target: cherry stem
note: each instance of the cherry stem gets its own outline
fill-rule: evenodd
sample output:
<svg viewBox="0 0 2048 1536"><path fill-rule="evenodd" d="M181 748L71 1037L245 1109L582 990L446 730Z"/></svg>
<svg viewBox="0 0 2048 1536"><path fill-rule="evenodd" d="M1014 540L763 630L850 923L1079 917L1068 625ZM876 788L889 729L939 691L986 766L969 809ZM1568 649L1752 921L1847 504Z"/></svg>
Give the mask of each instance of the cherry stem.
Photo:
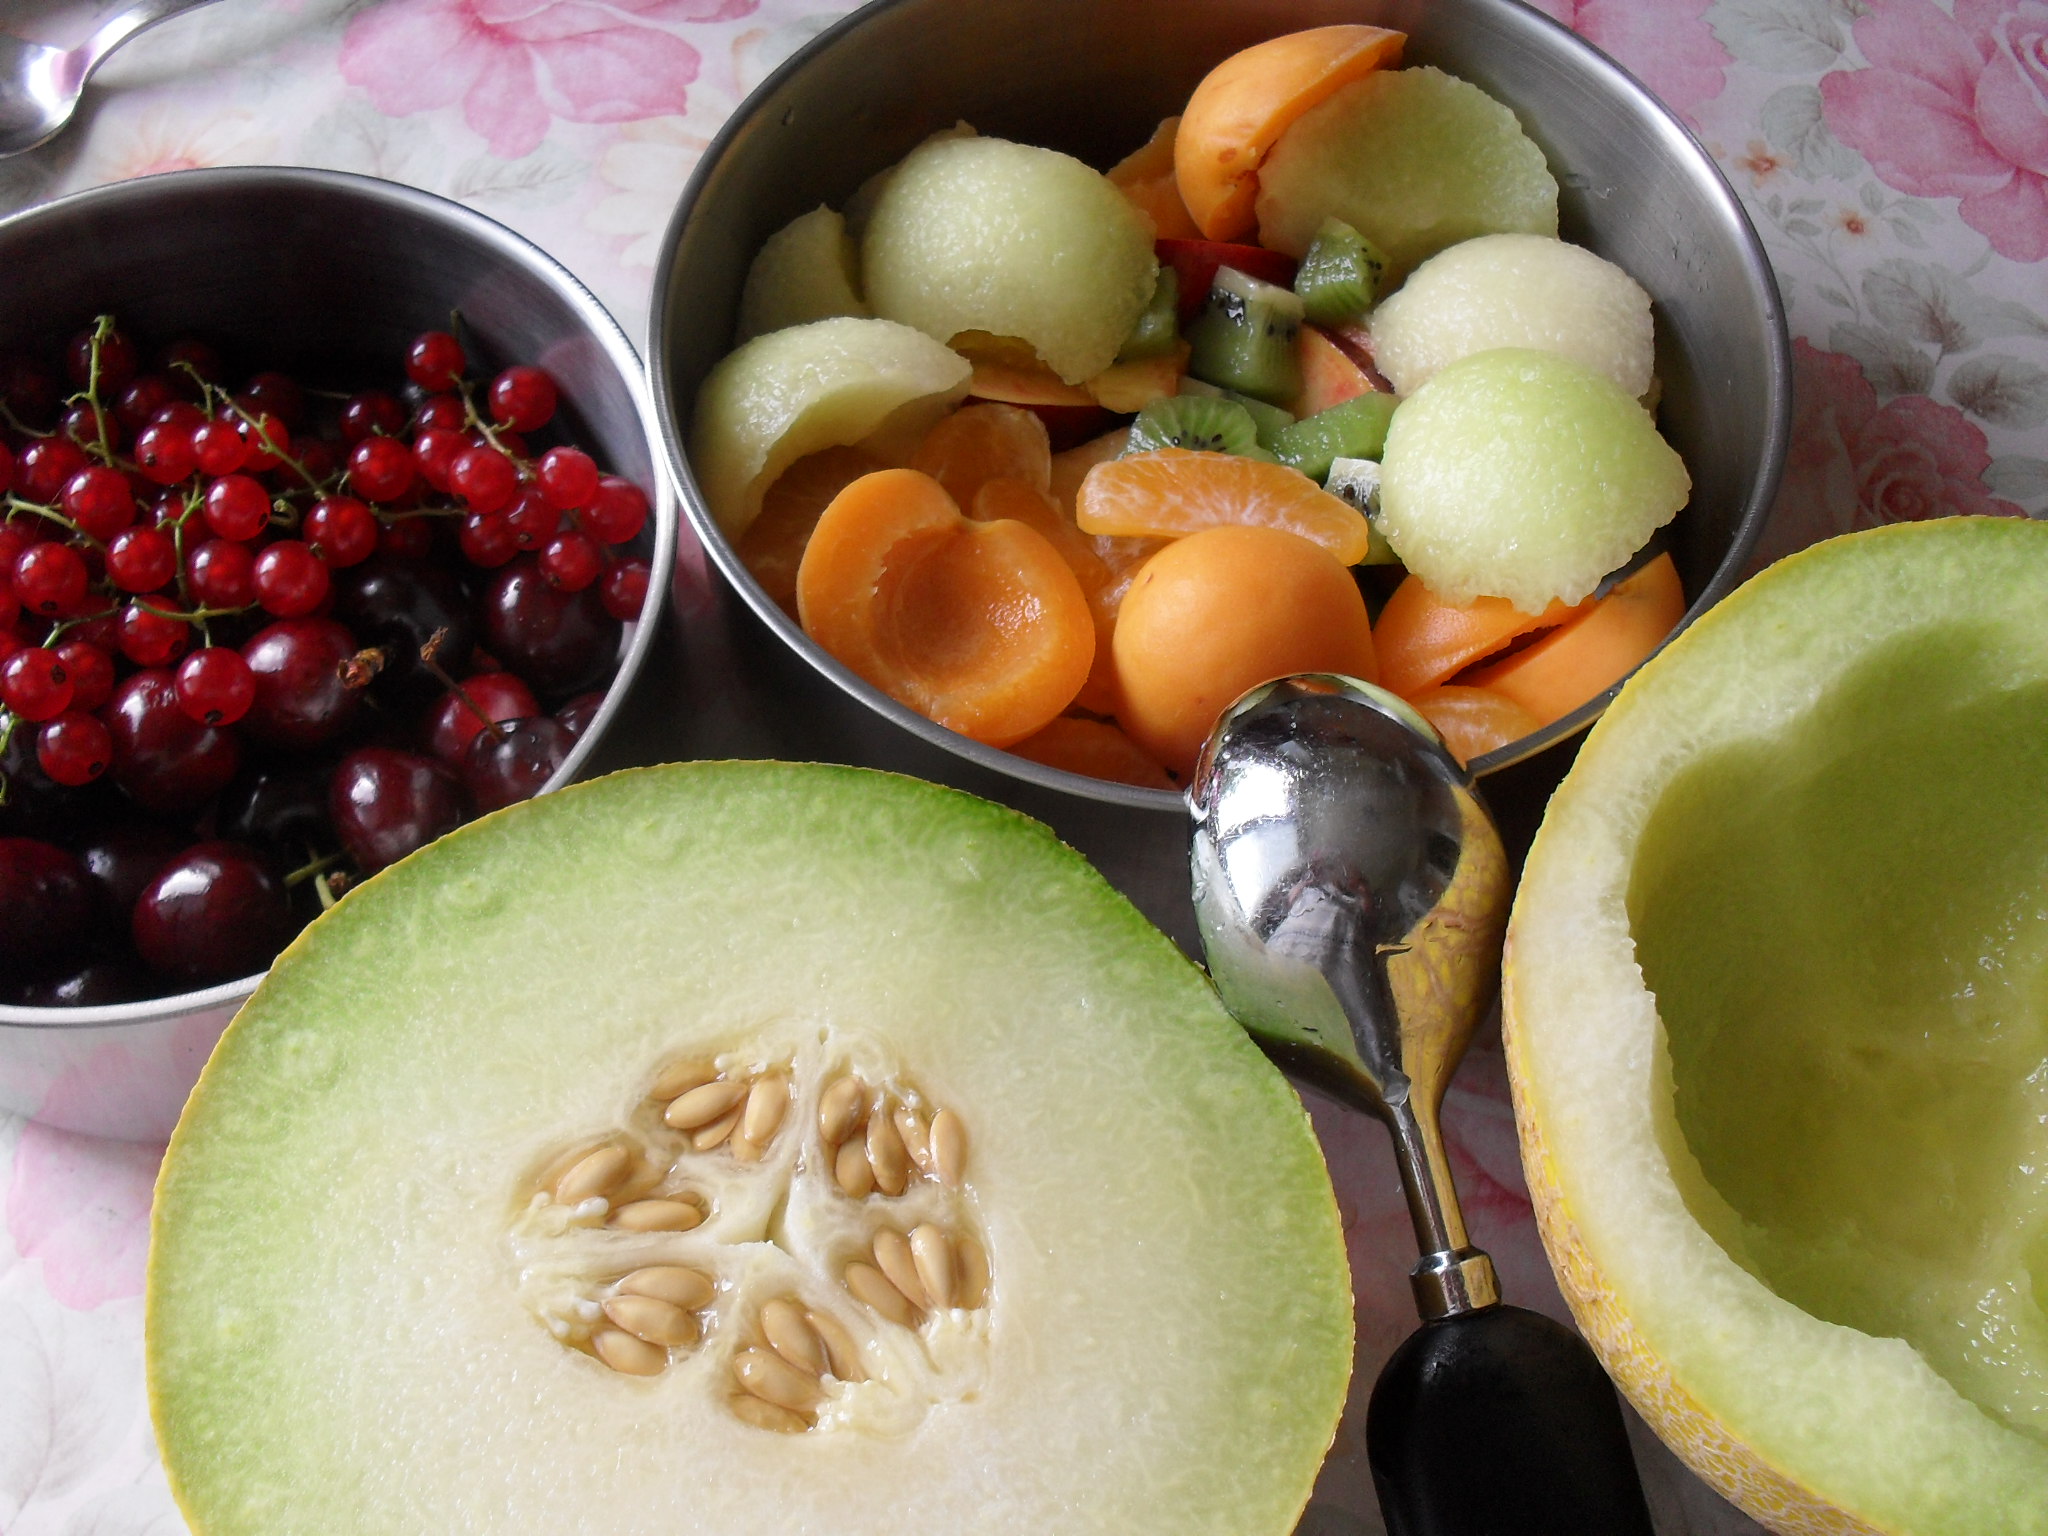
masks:
<svg viewBox="0 0 2048 1536"><path fill-rule="evenodd" d="M420 650L421 661L431 674L446 685L469 711L481 722L482 728L501 740L509 734L508 728L485 711L439 662L438 653L446 641L449 631L445 626L435 630Z"/></svg>
<svg viewBox="0 0 2048 1536"><path fill-rule="evenodd" d="M341 864L346 857L344 853L337 852L316 858L288 873L282 882L287 889L293 889L310 879L321 877Z"/></svg>

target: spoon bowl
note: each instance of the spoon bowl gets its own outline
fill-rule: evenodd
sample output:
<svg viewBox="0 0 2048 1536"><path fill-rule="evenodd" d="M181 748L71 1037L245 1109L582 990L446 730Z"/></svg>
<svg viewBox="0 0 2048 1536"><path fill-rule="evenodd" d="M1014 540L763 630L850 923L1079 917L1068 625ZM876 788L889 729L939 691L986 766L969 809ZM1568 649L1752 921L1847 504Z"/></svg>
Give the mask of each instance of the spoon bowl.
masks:
<svg viewBox="0 0 2048 1536"><path fill-rule="evenodd" d="M141 31L175 15L213 2L209 0L142 0L104 22L85 42L67 49L0 34L0 159L33 150L53 139L72 120L90 75L117 47Z"/></svg>

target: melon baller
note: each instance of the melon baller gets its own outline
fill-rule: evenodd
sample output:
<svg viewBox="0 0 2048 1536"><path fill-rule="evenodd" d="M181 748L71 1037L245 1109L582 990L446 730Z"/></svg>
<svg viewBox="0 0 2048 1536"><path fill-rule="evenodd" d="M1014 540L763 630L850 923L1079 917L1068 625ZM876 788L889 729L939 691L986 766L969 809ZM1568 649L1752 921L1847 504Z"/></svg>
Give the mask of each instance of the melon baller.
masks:
<svg viewBox="0 0 2048 1536"><path fill-rule="evenodd" d="M1420 715L1394 695L1345 677L1302 674L1255 688L1226 711L1202 752L1190 790L1192 897L1211 976L1228 1008L1281 1067L1388 1125L1421 1255L1410 1280L1422 1326L1397 1349L1374 1386L1367 1413L1368 1458L1390 1536L1653 1536L1647 1508L1614 1389L1581 1337L1542 1314L1502 1303L1492 1260L1468 1240L1438 1125L1442 1094L1498 987L1500 948L1514 879L1495 827L1465 773Z"/></svg>

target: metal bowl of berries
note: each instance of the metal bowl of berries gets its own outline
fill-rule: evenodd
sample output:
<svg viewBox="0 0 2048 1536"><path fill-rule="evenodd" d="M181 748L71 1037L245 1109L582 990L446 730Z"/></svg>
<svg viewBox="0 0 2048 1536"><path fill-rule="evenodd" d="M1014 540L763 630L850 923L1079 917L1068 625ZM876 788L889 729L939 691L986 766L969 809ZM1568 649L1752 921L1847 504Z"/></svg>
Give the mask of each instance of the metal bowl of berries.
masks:
<svg viewBox="0 0 2048 1536"><path fill-rule="evenodd" d="M0 221L0 265L10 285L0 333L0 777L0 1106L74 1130L142 1139L165 1136L215 1039L280 947L349 886L467 819L575 778L614 718L649 646L674 553L675 517L637 355L606 310L558 263L504 227L455 203L370 177L253 167L175 173L88 191Z"/></svg>
<svg viewBox="0 0 2048 1536"><path fill-rule="evenodd" d="M1054 462L1048 487L1114 582L1143 559L1108 548L1117 536L1076 513L1071 479L1062 490L1061 450L1089 451L1137 407L1109 395L1157 353L1138 349L1156 310L1171 340L1176 308L1162 291L1126 286L1132 306L1149 303L1124 335L1124 350L1077 384L1067 369L1047 381L1056 322L1073 329L1064 289L1034 315L1020 295L1093 280L1113 263L1056 254L1017 210L1065 174L1016 148L1057 151L1107 175L1154 223L1156 257L1181 277L1179 339L1202 423L1145 446L1222 446L1207 440L1209 412L1222 407L1271 458L1267 420L1235 406L1255 402L1301 457L1310 417L1347 401L1325 392L1318 359L1342 354L1343 367L1368 367L1371 319L1299 324L1298 374L1286 382L1253 383L1226 349L1204 371L1204 328L1258 331L1260 311L1210 275L1241 261L1261 293L1293 284L1288 325L1299 322L1316 253L1245 243L1265 236L1267 191L1280 225L1295 216L1277 183L1261 187L1259 223L1225 234L1207 220L1169 231L1162 216L1189 217L1175 186L1174 129L1186 138L1192 91L1224 61L1253 46L1307 29L1404 32L1403 74L1518 127L1501 130L1554 179L1554 232L1640 285L1643 355L1654 387L1616 390L1655 407L1655 427L1691 474L1691 499L1648 548L1672 557L1655 575L1662 618L1650 646L1713 602L1740 578L1775 489L1789 422L1789 346L1770 266L1737 198L1707 153L1669 112L1612 62L1543 15L1508 0L993 0L959 7L947 0L881 0L825 32L766 80L710 145L670 224L658 267L649 362L666 441L686 512L729 594L739 648L775 677L774 697L833 741L823 751L883 761L991 793L1051 821L1174 933L1189 936L1182 799L1190 737L1148 721L1153 771L1109 751L1117 726L1143 736L1122 651L1129 605L1115 621L1117 677L1090 705L1095 676L1039 734L1007 743L945 726L918 703L947 682L927 686L966 651L936 652L926 676L899 687L907 670L887 650L903 634L892 615L842 625L845 592L820 556L818 611L852 640L829 646L793 601L778 519L803 499L791 490L799 470L813 496L835 471L843 478L863 466L821 428L824 408L795 429L807 434L793 462L772 452L735 469L704 424L738 419L726 395L766 401L775 396L757 379L733 383L744 347L761 348L754 370L766 377L773 334L750 339L734 323L755 314L796 329L807 315L882 318L823 323L877 326L883 319L968 352L975 365L968 401L1017 402L1045 422ZM1620 672L1609 671L1564 705L1516 706L1525 725L1470 753L1513 837L1527 833L1581 733L1611 698ZM1371 125L1360 52L1332 58L1329 74L1315 75L1300 51L1235 76L1239 114L1218 107L1210 127L1270 123L1292 91L1316 102L1276 143L1244 146L1239 165L1291 141L1337 144L1331 123ZM1380 633L1380 610L1402 573L1393 565L1359 564L1353 573ZM873 376L936 379L908 346L876 346ZM1302 208L1319 188L1310 148L1295 150L1293 194ZM1036 514L1028 496L993 514L961 505L967 523ZM1075 227L1101 195L1076 186L1060 215ZM989 253L970 279L939 265L952 251ZM1020 355L1005 320L1035 326L1039 356ZM1212 598L1220 629L1261 601ZM876 437L854 445L873 462L902 464ZM1279 669L1353 671L1339 656ZM899 594L922 594L929 584L904 574L890 577ZM1617 557L1599 594L1637 573ZM929 435L908 462L943 465ZM1092 604L1086 557L1066 556ZM1368 154L1340 164L1363 179L1377 162ZM867 536L835 512L834 532ZM760 462L766 493L743 473ZM1465 226L1465 231L1530 228L1519 224ZM855 342L834 338L838 356L852 356ZM1514 661L1508 644L1481 659ZM1466 701L1491 691L1465 682ZM983 240L983 230L1003 228L1012 236ZM1431 100L1419 84L1402 99ZM951 644L946 625L925 627Z"/></svg>

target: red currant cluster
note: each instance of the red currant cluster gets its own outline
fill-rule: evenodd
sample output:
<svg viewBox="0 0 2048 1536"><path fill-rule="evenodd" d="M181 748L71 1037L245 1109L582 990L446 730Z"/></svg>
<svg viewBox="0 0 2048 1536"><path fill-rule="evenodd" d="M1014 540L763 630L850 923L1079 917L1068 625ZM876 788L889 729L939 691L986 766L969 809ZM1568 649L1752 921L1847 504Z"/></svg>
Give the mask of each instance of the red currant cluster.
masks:
<svg viewBox="0 0 2048 1536"><path fill-rule="evenodd" d="M0 1001L52 1006L115 1002L252 974L352 877L376 871L468 818L533 794L565 760L616 664L621 624L639 617L651 570L628 550L649 517L647 496L573 445L538 446L557 416L557 385L537 366L509 366L476 389L458 336L428 331L410 345L401 388L330 394L268 371L229 391L220 357L202 342L177 341L147 370L137 345L106 316L71 339L54 369L24 357L0 362L0 967Z"/></svg>

